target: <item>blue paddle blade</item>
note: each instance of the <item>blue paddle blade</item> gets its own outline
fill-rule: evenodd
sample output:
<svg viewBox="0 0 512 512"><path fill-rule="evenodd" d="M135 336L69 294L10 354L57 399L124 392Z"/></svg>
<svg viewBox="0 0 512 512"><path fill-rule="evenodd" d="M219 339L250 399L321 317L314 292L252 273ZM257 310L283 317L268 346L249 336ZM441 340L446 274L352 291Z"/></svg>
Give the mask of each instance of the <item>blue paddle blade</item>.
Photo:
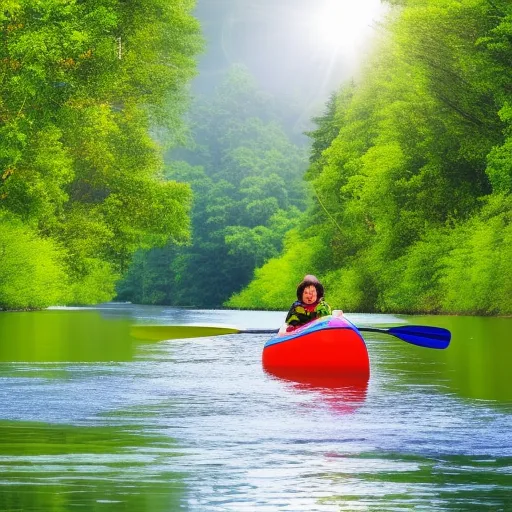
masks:
<svg viewBox="0 0 512 512"><path fill-rule="evenodd" d="M440 327L422 326L417 326L411 325L407 326L394 327L387 329L388 333L406 342L424 347L438 349L444 349L448 347L451 339L451 334L449 330Z"/></svg>
<svg viewBox="0 0 512 512"><path fill-rule="evenodd" d="M427 348L440 349L444 349L448 347L451 337L450 331L446 329L438 327L424 326L407 325L405 326L393 327L388 329L368 327L358 327L359 331L373 332L392 335L408 343Z"/></svg>

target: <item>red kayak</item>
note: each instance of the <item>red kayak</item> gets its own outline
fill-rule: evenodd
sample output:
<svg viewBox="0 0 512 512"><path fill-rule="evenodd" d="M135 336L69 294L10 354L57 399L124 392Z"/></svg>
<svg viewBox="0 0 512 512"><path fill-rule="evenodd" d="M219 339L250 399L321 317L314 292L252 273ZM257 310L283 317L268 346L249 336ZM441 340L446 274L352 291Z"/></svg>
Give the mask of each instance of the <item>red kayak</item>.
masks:
<svg viewBox="0 0 512 512"><path fill-rule="evenodd" d="M368 380L370 372L368 352L364 340L355 326L344 317L325 316L311 322L291 332L276 336L265 343L262 356L263 368L273 373L285 373L327 377L355 377Z"/></svg>

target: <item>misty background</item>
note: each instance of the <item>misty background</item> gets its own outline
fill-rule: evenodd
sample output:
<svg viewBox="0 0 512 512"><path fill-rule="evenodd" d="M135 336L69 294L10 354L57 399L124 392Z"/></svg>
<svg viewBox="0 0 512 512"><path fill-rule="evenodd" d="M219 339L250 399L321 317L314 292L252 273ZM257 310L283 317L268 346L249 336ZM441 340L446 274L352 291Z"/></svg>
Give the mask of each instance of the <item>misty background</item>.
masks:
<svg viewBox="0 0 512 512"><path fill-rule="evenodd" d="M301 230L303 215L312 204L312 194L304 177L309 161L310 135L335 92L355 75L377 29L377 20L384 10L379 0L364 0L356 5L348 1L287 0L277 3L267 0L252 2L236 0L199 0L194 14L200 22L205 43L204 51L198 58L198 73L191 85L191 104L185 117L188 128L185 144L172 148L166 155L166 179L189 184L193 191L191 244L182 248L172 244L136 254L132 264L117 287L118 299L139 303L162 303L182 306L221 307L235 293L240 292L253 279L255 270L282 253L288 233L294 229Z"/></svg>
<svg viewBox="0 0 512 512"><path fill-rule="evenodd" d="M298 135L311 127L311 118L323 110L329 95L357 73L360 62L364 59L378 29L378 25L388 7L377 0L281 0L256 0L248 2L243 0L198 0L194 14L200 20L206 44L204 53L199 57L199 74L193 82L193 91L208 95L219 83L232 64L244 64L255 78L258 85L267 92L277 98L285 97L297 105L294 130Z"/></svg>

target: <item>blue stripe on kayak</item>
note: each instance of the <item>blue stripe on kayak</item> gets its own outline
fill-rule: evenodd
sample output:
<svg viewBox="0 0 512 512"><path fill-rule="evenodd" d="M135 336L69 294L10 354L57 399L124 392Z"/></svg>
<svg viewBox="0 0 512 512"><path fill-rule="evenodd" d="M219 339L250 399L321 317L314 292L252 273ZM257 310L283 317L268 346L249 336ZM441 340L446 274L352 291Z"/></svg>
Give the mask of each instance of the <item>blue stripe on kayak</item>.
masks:
<svg viewBox="0 0 512 512"><path fill-rule="evenodd" d="M281 336L276 336L266 342L265 346L290 340L315 332L322 330L337 329L347 329L352 330L359 335L364 342L364 340L356 326L349 320L345 317L340 318L329 315L315 320L299 328L300 332L294 331L289 335ZM346 324L342 326L338 325L329 325L333 321L337 322L340 321Z"/></svg>

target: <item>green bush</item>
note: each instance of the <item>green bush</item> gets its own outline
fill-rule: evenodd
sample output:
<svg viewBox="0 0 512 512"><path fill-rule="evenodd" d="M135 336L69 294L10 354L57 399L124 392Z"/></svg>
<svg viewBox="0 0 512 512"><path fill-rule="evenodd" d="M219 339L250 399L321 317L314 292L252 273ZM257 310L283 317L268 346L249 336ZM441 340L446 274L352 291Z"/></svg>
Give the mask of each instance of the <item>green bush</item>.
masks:
<svg viewBox="0 0 512 512"><path fill-rule="evenodd" d="M486 216L487 210L484 214L473 220L460 229L459 244L445 258L445 271L443 276L440 280L445 291L442 303L444 311L455 313L492 315L512 313L512 226L509 219L511 215L507 210L491 217Z"/></svg>
<svg viewBox="0 0 512 512"><path fill-rule="evenodd" d="M68 296L68 276L62 264L63 258L63 251L57 246L53 240L41 238L32 230L14 219L8 219L6 215L0 215L0 308L11 309L23 309L42 308L52 305L66 303Z"/></svg>
<svg viewBox="0 0 512 512"><path fill-rule="evenodd" d="M377 306L382 311L417 313L436 313L441 310L440 297L440 287L439 280L445 265L445 257L451 247L451 238L442 231L435 231L430 233L422 240L412 245L407 251L405 255L391 262L382 271L382 286Z"/></svg>
<svg viewBox="0 0 512 512"><path fill-rule="evenodd" d="M298 231L292 230L287 236L283 256L269 260L265 265L255 271L255 277L248 287L239 293L232 296L225 305L229 307L245 309L256 309L287 310L296 298L296 288L306 274L313 274L317 272L315 256L319 251L320 238L301 240Z"/></svg>

